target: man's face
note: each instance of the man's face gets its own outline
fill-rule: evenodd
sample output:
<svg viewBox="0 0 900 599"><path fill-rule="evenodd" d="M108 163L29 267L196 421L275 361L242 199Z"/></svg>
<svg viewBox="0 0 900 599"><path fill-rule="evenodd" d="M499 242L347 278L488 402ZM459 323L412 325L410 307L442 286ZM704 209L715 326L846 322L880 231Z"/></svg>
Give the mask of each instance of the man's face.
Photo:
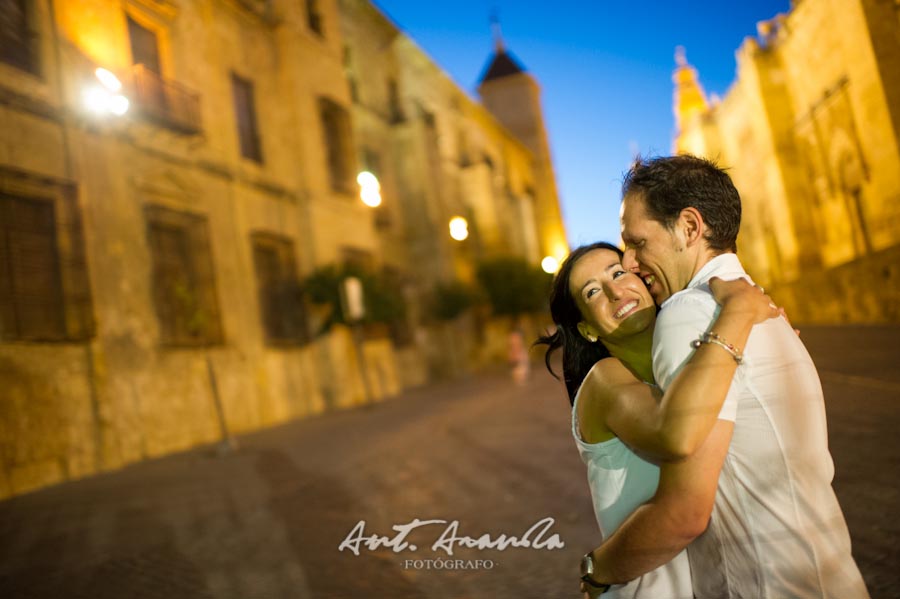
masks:
<svg viewBox="0 0 900 599"><path fill-rule="evenodd" d="M623 199L621 213L622 239L626 246L623 267L633 272L638 272L646 284L656 303L661 304L673 294L685 288L690 279L690 272L688 254L685 250L685 240L678 235L677 230L670 230L661 223L650 218L646 211L644 200L638 194L630 194ZM688 272L688 278L684 277L684 272Z"/></svg>

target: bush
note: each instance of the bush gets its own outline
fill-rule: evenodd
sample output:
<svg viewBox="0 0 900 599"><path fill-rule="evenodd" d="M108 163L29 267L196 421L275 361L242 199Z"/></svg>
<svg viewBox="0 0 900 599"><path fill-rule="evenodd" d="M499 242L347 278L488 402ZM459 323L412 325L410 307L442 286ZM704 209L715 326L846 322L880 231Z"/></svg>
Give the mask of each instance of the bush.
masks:
<svg viewBox="0 0 900 599"><path fill-rule="evenodd" d="M322 325L320 333L328 330L335 324L348 324L348 320L343 313L340 298L340 287L343 280L350 276L357 277L362 283L365 305L365 315L362 322L366 324L390 324L405 318L406 308L399 286L386 273L372 271L349 265L343 266L329 265L318 269L307 277L304 284L311 301L317 304L326 304L331 306L331 315Z"/></svg>
<svg viewBox="0 0 900 599"><path fill-rule="evenodd" d="M453 281L448 283L439 283L434 287L431 305L431 313L436 320L445 322L453 320L471 308L478 300L478 292L470 286L459 281Z"/></svg>
<svg viewBox="0 0 900 599"><path fill-rule="evenodd" d="M548 298L552 277L537 267L520 258L504 257L481 262L478 267L477 276L495 315L502 316L510 316L541 311L548 309Z"/></svg>

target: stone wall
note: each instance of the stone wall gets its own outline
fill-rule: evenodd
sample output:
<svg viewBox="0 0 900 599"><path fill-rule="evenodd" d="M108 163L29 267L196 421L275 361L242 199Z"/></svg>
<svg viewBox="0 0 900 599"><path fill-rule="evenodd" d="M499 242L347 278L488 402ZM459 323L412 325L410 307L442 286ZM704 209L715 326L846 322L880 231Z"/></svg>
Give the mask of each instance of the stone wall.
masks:
<svg viewBox="0 0 900 599"><path fill-rule="evenodd" d="M798 279L786 284L776 284L766 290L778 304L784 306L794 325L811 324L893 324L900 322L900 248L896 246L830 269L803 273Z"/></svg>
<svg viewBox="0 0 900 599"><path fill-rule="evenodd" d="M746 39L737 53L737 79L724 99L684 125L675 144L680 150L718 159L728 169L743 200L744 211L738 247L745 264L756 280L779 294L796 321L829 324L898 322L895 265L900 249L900 137L896 128L898 87L895 65L900 55L900 31L896 7L881 0L821 0L794 3L790 12L759 24L759 37Z"/></svg>

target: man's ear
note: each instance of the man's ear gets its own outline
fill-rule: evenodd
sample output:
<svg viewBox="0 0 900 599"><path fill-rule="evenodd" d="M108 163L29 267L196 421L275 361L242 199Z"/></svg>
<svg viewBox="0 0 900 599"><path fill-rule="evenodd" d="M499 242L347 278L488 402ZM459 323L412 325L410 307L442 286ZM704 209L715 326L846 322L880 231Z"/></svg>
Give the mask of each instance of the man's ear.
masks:
<svg viewBox="0 0 900 599"><path fill-rule="evenodd" d="M582 337L589 341L589 342L594 343L598 341L598 335L593 327L584 321L582 321L577 324L577 328Z"/></svg>
<svg viewBox="0 0 900 599"><path fill-rule="evenodd" d="M676 224L683 234L686 246L690 247L704 240L705 226L701 213L694 207L687 207L681 211L678 222Z"/></svg>

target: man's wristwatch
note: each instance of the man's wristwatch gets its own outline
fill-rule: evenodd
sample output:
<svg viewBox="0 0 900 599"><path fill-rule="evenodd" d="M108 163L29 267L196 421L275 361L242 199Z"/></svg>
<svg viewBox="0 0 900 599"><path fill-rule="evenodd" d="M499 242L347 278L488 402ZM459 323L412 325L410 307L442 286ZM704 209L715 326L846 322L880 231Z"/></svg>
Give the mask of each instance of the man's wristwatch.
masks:
<svg viewBox="0 0 900 599"><path fill-rule="evenodd" d="M612 585L596 581L593 577L594 571L594 566L591 552L583 556L581 563L581 580L595 589L599 591L599 594L606 593Z"/></svg>

